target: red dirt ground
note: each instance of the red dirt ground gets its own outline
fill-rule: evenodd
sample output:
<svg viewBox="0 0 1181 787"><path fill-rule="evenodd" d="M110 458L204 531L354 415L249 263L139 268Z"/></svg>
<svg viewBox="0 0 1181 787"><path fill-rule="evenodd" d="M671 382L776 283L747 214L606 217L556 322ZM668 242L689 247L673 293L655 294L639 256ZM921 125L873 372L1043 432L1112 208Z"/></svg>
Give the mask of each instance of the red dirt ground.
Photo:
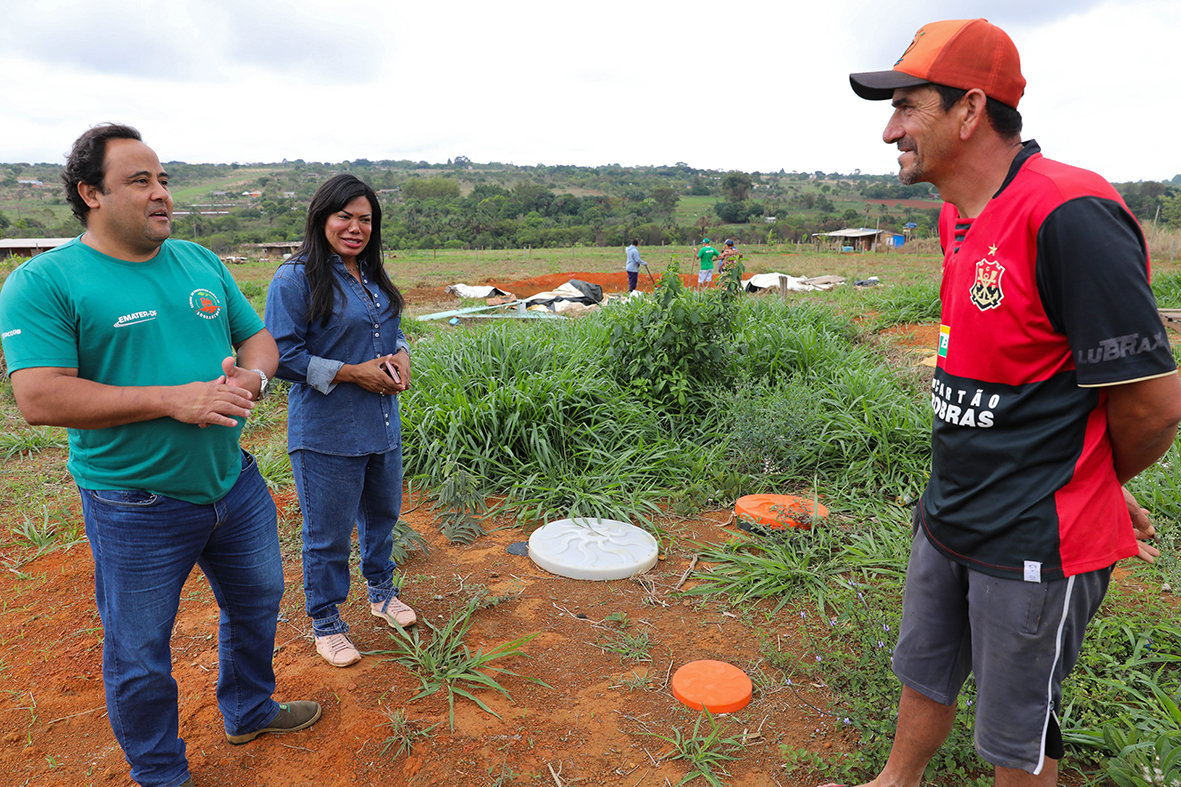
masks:
<svg viewBox="0 0 1181 787"><path fill-rule="evenodd" d="M195 570L186 585L173 640L174 674L179 683L181 730L197 787L497 784L495 777L514 772L522 783L549 783L551 766L566 784L658 785L680 781L685 765L660 759L671 747L648 734L671 735L674 726L689 734L697 714L675 701L667 684L671 671L694 659L721 659L748 670L759 661L759 633L785 651L793 640L790 619L755 629L745 612L736 617L724 605L685 600L669 592L689 565L689 544L683 540L647 575L649 590L636 581L584 582L548 575L525 558L506 554L506 545L525 537L519 530L500 530L467 547L447 545L422 509L405 518L431 542L431 555L410 560L404 598L423 616L436 622L456 609L477 585L515 598L477 614L470 644L487 648L526 633L540 633L524 650L531 656L503 663L518 673L543 680L551 689L515 677L500 678L513 700L483 690L478 694L502 719L484 712L466 699L456 698L456 730L449 731L444 693L411 702L420 685L407 669L373 654L349 669L333 669L315 654L304 613L297 545L289 545L285 559L288 590L283 602L276 659L279 699L310 698L323 704L324 718L301 734L263 737L242 747L227 744L215 703L217 607L203 575ZM8 602L0 633L8 646L4 658L6 693L0 703L0 785L133 785L106 718L101 671L101 632L92 600L93 563L85 543L43 556L0 577L0 596ZM756 694L749 708L722 719L728 736L750 732L750 743L730 769L733 785L804 785L811 780L784 771L777 744L822 748L841 745L841 736L790 691ZM389 733L385 711L400 708L423 725L440 725L408 757L382 751ZM619 627L602 619L621 612L632 622L627 632L647 634L652 644L649 662L632 663L600 647ZM369 615L356 590L342 611L361 650L383 650L392 635ZM684 536L724 540L731 532L724 513L685 524Z"/></svg>

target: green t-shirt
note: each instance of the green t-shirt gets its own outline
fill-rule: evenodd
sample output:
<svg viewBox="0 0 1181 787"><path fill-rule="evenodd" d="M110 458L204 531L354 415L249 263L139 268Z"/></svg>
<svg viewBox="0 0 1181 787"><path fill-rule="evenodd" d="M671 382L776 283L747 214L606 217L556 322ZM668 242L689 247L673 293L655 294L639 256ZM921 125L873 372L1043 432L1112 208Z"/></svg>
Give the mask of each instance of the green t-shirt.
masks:
<svg viewBox="0 0 1181 787"><path fill-rule="evenodd" d="M701 270L710 270L714 267L713 263L714 259L720 256L719 252L711 246L707 245L701 248L697 253L701 263Z"/></svg>
<svg viewBox="0 0 1181 787"><path fill-rule="evenodd" d="M175 385L218 378L224 358L234 354L233 347L263 329L263 322L238 289L228 270L212 252L186 241L167 240L152 261L133 263L109 257L76 240L35 257L11 272L0 291L0 334L9 373L32 367L76 367L81 378L116 386ZM70 454L67 467L80 487L95 489L139 489L202 505L218 501L231 489L240 474L239 427L212 426L202 429L167 417L102 429L68 429Z"/></svg>

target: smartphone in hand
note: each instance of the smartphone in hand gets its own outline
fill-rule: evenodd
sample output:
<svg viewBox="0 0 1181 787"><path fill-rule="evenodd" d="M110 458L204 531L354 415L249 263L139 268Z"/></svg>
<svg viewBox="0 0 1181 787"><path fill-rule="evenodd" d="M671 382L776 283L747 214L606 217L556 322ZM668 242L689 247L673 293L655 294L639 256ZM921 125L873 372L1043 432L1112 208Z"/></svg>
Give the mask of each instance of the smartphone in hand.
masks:
<svg viewBox="0 0 1181 787"><path fill-rule="evenodd" d="M402 382L400 374L396 366L392 364L392 362L387 360L380 365L386 373L391 377L394 382L400 385Z"/></svg>

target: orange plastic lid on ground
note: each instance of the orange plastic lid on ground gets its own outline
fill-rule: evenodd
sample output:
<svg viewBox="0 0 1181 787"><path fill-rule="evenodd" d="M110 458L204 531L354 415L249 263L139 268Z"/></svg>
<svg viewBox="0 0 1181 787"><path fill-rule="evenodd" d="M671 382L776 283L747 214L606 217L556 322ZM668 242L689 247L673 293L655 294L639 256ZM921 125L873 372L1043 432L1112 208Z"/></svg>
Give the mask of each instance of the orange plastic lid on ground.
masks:
<svg viewBox="0 0 1181 787"><path fill-rule="evenodd" d="M674 673L671 682L674 697L686 705L697 710L705 709L712 713L731 713L742 709L750 702L752 694L752 680L740 669L727 663L714 660L699 660L685 664Z"/></svg>
<svg viewBox="0 0 1181 787"><path fill-rule="evenodd" d="M742 520L749 523L776 529L782 529L788 526L809 529L813 519L813 499L786 495L762 494L742 496L735 503L735 514ZM817 502L815 508L816 519L822 519L828 516L828 509Z"/></svg>

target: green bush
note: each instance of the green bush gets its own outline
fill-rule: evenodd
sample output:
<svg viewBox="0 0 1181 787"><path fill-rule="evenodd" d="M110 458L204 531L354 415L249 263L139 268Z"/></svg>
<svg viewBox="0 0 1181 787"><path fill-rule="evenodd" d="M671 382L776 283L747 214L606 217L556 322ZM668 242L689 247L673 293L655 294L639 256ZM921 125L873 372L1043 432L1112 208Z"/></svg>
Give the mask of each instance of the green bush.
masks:
<svg viewBox="0 0 1181 787"><path fill-rule="evenodd" d="M679 266L675 258L665 272L653 297L633 299L607 313L611 341L608 350L611 372L637 399L685 413L703 412L710 404L710 398L703 393L710 388L726 388L731 382L730 354L733 343L733 308L722 289L711 289L700 292L685 289L678 274Z"/></svg>

